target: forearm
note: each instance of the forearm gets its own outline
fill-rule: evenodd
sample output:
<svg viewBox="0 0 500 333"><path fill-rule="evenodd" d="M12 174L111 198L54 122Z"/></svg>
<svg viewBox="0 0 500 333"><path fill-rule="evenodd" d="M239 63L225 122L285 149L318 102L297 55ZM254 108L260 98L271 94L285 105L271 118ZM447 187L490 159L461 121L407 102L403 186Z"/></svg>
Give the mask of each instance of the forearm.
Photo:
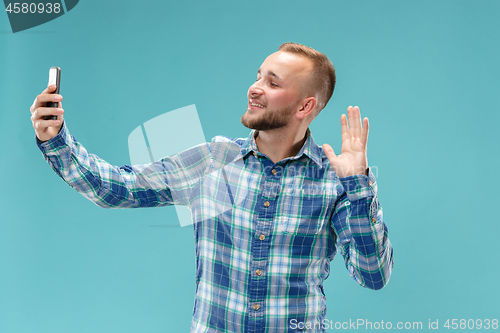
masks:
<svg viewBox="0 0 500 333"><path fill-rule="evenodd" d="M42 143L37 141L39 147L48 163L55 172L67 183L77 191L101 207L110 208L141 207L164 205L170 204L172 200L170 192L163 183L163 190L160 184L156 184L157 190L152 190L147 178L143 174L144 166L134 167L127 166L119 167L113 166L96 156L87 152L85 148L71 136L64 124L59 134L50 140Z"/></svg>
<svg viewBox="0 0 500 333"><path fill-rule="evenodd" d="M377 200L375 178L371 172L369 177L363 176L356 176L346 177L341 179L345 192L338 204L332 221L332 225L338 237L338 242L342 254L345 260L347 269L352 277L363 286L372 289L381 289L389 280L393 265L393 249L388 237L388 231L383 219L382 208Z"/></svg>

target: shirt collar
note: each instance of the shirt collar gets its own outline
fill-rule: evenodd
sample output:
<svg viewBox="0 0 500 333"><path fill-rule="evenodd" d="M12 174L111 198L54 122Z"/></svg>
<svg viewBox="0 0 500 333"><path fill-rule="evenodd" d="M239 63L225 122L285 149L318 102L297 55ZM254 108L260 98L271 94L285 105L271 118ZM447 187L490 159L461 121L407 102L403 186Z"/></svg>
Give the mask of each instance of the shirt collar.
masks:
<svg viewBox="0 0 500 333"><path fill-rule="evenodd" d="M322 149L316 144L311 132L309 128L308 128L306 133L307 137L302 147L296 156L288 158L291 160L295 160L298 159L304 155L308 157L314 162L321 168L322 166ZM255 139L258 134L258 130L252 130L247 138L241 146L240 154L241 158L246 157L249 153L260 154L256 144Z"/></svg>

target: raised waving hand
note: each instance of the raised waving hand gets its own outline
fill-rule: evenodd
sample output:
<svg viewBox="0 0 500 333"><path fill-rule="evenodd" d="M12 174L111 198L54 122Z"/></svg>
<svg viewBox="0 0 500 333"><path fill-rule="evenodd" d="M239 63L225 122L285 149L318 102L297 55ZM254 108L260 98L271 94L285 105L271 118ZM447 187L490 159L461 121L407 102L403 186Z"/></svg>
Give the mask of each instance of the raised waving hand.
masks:
<svg viewBox="0 0 500 333"><path fill-rule="evenodd" d="M345 114L342 114L341 119L342 146L340 155L336 155L332 147L328 144L324 144L323 148L332 168L336 172L339 177L345 177L358 174L366 174L368 166L367 157L367 144L369 128L368 118L364 118L362 124L359 107L355 107L349 106L347 110L348 120Z"/></svg>

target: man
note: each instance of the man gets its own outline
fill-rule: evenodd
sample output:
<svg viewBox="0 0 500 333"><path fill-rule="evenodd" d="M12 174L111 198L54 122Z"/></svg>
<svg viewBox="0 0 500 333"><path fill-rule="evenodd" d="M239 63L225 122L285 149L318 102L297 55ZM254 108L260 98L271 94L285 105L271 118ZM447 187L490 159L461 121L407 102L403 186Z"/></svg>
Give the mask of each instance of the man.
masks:
<svg viewBox="0 0 500 333"><path fill-rule="evenodd" d="M312 49L295 43L284 43L277 52L267 57L258 71L256 82L248 89L248 106L240 121L252 130L248 138L233 140L218 136L209 144L202 144L179 154L147 165L115 167L88 152L70 135L63 121L63 109L44 108L44 102L62 100L62 96L50 94L56 87L48 87L34 101L31 110L38 145L52 168L71 186L102 207L145 207L184 203L191 208L196 243L196 292L191 332L322 332L326 311L326 301L322 284L329 274L329 265L339 247L349 273L360 285L373 289L381 289L388 281L393 267L392 248L376 195L376 182L367 162L368 119L361 121L359 107L348 107L348 116L341 116L342 152L337 156L329 145L317 146L307 127L331 98L335 83L335 70L327 57ZM59 120L44 120L43 116L57 114Z"/></svg>

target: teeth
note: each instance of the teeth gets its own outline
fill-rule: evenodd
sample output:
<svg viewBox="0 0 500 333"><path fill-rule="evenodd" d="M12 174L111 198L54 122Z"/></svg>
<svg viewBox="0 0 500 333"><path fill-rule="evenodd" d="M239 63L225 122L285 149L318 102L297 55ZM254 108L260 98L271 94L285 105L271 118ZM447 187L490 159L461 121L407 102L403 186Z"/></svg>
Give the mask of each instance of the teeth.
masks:
<svg viewBox="0 0 500 333"><path fill-rule="evenodd" d="M256 103L251 103L251 105L257 107L264 108L264 106Z"/></svg>

